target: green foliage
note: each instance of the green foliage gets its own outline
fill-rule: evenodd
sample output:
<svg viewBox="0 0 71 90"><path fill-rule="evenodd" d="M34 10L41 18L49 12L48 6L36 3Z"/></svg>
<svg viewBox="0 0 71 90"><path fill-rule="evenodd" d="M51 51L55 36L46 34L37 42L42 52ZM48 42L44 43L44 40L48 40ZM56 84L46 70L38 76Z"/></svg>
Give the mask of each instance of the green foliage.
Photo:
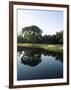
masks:
<svg viewBox="0 0 71 90"><path fill-rule="evenodd" d="M34 43L41 39L42 35L41 37L42 31L39 27L32 25L33 26L25 27L22 29L23 38L32 42L33 43Z"/></svg>
<svg viewBox="0 0 71 90"><path fill-rule="evenodd" d="M59 43L63 44L63 31L59 32L58 33L57 31L56 36L57 43Z"/></svg>
<svg viewBox="0 0 71 90"><path fill-rule="evenodd" d="M63 44L63 31L58 32L57 31L55 35L46 35L42 36L42 30L38 27L34 25L26 27L25 26L22 30L22 34L17 36L17 42L20 43L34 43L32 44L36 43L34 44L38 43L41 44L39 43L43 44L41 43L48 44Z"/></svg>
<svg viewBox="0 0 71 90"><path fill-rule="evenodd" d="M54 35L44 35L43 38L44 43L53 44L63 44L63 31L59 31L61 32L58 32Z"/></svg>
<svg viewBox="0 0 71 90"><path fill-rule="evenodd" d="M17 38L17 42L22 43L24 42L23 39L22 35L18 35Z"/></svg>

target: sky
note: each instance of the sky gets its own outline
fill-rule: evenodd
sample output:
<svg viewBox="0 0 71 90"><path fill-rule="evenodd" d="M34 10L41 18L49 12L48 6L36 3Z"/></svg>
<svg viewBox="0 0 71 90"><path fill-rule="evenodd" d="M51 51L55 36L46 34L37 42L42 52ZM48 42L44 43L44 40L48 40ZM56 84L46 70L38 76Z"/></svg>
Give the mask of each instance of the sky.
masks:
<svg viewBox="0 0 71 90"><path fill-rule="evenodd" d="M17 15L18 23L18 33L22 31L22 27L23 28L27 26L35 25L39 27L42 31L43 32L42 35L51 35L56 34L56 32L62 31L64 27L63 18L63 11L58 11L52 10L54 11L50 10L34 10L22 9L18 9L17 12L18 17Z"/></svg>

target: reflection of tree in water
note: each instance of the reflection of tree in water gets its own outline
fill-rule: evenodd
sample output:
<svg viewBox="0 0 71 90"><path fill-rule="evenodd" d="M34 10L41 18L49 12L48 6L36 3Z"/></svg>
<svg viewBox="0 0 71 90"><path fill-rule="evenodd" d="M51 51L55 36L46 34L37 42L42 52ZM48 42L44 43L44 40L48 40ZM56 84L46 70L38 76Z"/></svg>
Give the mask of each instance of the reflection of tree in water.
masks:
<svg viewBox="0 0 71 90"><path fill-rule="evenodd" d="M63 53L59 53L49 52L47 50L41 49L37 48L39 49L35 48L25 48L21 47L23 48L18 48L19 53L24 55L21 57L21 63L26 64L24 65L34 66L39 65L37 64L41 63L42 59L41 61L41 54L43 54L45 56L50 56L55 57L55 60L59 60L62 64L63 62ZM23 54L22 52L23 50Z"/></svg>
<svg viewBox="0 0 71 90"><path fill-rule="evenodd" d="M58 60L62 62L63 64L63 53L59 54L56 55L56 60Z"/></svg>
<svg viewBox="0 0 71 90"><path fill-rule="evenodd" d="M63 53L50 52L45 50L43 50L43 53L46 57L47 55L50 56L55 57L55 59L61 61L63 64Z"/></svg>
<svg viewBox="0 0 71 90"><path fill-rule="evenodd" d="M55 57L55 60L58 60L62 62L63 64L63 53L59 53L47 51L48 50L43 50L43 55L48 56L46 55L50 56Z"/></svg>
<svg viewBox="0 0 71 90"><path fill-rule="evenodd" d="M21 62L25 64L30 66L34 66L38 65L41 61L41 50L37 49L33 50L35 49L24 49L23 57L21 58Z"/></svg>

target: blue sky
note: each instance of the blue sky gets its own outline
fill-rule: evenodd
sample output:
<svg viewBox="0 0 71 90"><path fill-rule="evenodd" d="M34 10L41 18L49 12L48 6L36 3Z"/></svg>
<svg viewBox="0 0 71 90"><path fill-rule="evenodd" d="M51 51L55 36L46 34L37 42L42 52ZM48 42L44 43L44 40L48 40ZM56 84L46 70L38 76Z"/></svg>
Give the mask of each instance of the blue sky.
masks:
<svg viewBox="0 0 71 90"><path fill-rule="evenodd" d="M50 35L55 34L55 33L60 31L64 29L63 16L64 12L63 14L63 11L56 11L52 10L54 11L50 10L30 10L18 9L17 14L18 12L18 33L21 31L23 27L34 25L38 26L43 32L42 35L46 35L45 34L49 35L50 33Z"/></svg>

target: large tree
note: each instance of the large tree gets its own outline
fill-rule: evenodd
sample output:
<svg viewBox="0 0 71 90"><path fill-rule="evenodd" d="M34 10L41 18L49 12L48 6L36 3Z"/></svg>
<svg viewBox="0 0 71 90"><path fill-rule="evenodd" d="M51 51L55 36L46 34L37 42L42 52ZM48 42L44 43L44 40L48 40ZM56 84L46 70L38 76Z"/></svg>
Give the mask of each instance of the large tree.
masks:
<svg viewBox="0 0 71 90"><path fill-rule="evenodd" d="M25 26L22 30L22 32L23 38L27 40L33 42L31 43L35 43L39 40L41 40L42 36L42 30L38 27L34 25L26 27Z"/></svg>

